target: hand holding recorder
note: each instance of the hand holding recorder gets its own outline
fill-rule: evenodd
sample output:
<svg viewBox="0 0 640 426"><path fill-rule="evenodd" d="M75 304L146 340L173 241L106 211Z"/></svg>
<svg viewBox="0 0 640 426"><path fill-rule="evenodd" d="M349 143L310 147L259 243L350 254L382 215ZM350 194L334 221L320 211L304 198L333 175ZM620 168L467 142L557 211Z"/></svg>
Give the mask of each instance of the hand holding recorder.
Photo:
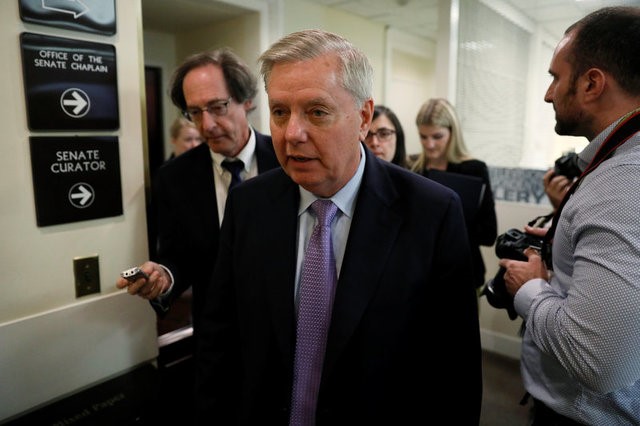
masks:
<svg viewBox="0 0 640 426"><path fill-rule="evenodd" d="M147 261L141 265L127 269L121 272L120 276L116 281L116 287L120 289L126 288L128 293L132 295L136 295L147 300L152 300L164 293L171 287L171 278L165 269L155 262Z"/></svg>

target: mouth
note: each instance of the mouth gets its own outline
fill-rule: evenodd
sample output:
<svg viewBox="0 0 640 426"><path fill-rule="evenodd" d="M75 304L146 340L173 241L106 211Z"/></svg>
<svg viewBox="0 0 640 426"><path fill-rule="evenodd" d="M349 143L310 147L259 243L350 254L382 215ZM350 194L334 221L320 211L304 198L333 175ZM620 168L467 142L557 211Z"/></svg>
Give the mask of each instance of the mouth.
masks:
<svg viewBox="0 0 640 426"><path fill-rule="evenodd" d="M312 161L313 159L308 157L300 156L295 156L291 155L290 154L289 159L294 161L296 162L300 162L302 163Z"/></svg>
<svg viewBox="0 0 640 426"><path fill-rule="evenodd" d="M227 136L226 135L221 133L222 134L216 134L207 133L205 136L206 140L210 140L215 141L223 138Z"/></svg>

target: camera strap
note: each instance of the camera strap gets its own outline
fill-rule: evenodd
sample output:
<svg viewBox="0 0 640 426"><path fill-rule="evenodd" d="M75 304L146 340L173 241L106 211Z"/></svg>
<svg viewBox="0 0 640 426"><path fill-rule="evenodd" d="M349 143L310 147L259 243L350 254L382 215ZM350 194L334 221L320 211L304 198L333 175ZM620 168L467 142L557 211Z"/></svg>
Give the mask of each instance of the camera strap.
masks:
<svg viewBox="0 0 640 426"><path fill-rule="evenodd" d="M578 187L583 178L598 167L602 162L608 158L622 145L636 133L640 130L640 109L636 109L627 114L618 124L607 137L598 150L589 164L568 190L562 200L553 217L553 220L550 228L545 236L542 251L542 257L549 269L552 269L551 256L551 246L561 212L568 200Z"/></svg>

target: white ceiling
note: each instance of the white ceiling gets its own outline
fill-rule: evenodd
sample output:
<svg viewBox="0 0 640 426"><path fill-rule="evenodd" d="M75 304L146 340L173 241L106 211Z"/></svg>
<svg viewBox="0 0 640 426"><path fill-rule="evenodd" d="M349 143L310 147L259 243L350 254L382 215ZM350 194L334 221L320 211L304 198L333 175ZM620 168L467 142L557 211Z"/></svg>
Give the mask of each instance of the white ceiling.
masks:
<svg viewBox="0 0 640 426"><path fill-rule="evenodd" d="M244 8L213 0L208 1L198 0L142 0L143 27L146 29L172 33L186 31L229 19L247 13Z"/></svg>
<svg viewBox="0 0 640 426"><path fill-rule="evenodd" d="M437 10L438 0L314 0L314 2L337 8L404 31L408 33L435 40L438 14ZM594 10L609 5L631 5L640 6L640 0L619 0L615 1L607 0L481 0L486 4L491 4L499 10L511 6L528 17L532 21L539 24L553 36L559 39L569 25ZM462 2L479 0L459 0Z"/></svg>
<svg viewBox="0 0 640 426"><path fill-rule="evenodd" d="M438 12L437 8L438 0L311 0L315 3L330 6L378 22L414 35L435 40L436 36ZM247 13L242 7L232 6L226 2L195 0L142 0L143 24L145 28L165 32L178 32L206 25ZM640 6L640 0L481 0L485 3L512 7L526 15L532 21L539 24L553 36L559 39L569 25L588 13L601 7L609 5L627 5ZM462 2L479 0L459 0Z"/></svg>

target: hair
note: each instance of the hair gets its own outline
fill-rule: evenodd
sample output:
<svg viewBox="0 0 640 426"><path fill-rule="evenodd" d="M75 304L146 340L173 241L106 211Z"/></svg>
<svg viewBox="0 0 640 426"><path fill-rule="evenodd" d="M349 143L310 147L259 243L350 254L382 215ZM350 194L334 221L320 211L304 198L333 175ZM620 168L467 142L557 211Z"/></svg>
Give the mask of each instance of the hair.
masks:
<svg viewBox="0 0 640 426"><path fill-rule="evenodd" d="M393 163L402 167L406 167L407 165L404 131L398 118L394 112L388 107L378 104L380 105L375 105L372 120L376 120L380 116L386 116L391 122L395 128L396 136L396 146L394 156L391 161Z"/></svg>
<svg viewBox="0 0 640 426"><path fill-rule="evenodd" d="M416 117L416 126L427 125L449 128L451 135L446 154L447 161L453 163L457 163L471 158L464 141L459 120L456 112L454 108L446 99L440 98L431 98L422 105ZM411 170L420 172L426 168L428 161L423 149L416 160L411 166Z"/></svg>
<svg viewBox="0 0 640 426"><path fill-rule="evenodd" d="M181 130L185 127L189 127L193 128L197 130L197 128L195 124L186 118L182 116L177 116L172 123L170 127L170 135L172 139L178 139Z"/></svg>
<svg viewBox="0 0 640 426"><path fill-rule="evenodd" d="M366 56L346 39L336 34L316 29L309 29L286 35L276 42L259 57L260 71L264 81L265 89L267 88L273 67L276 63L295 62L314 59L325 54L335 54L339 59L342 73L341 78L342 87L349 92L357 103L361 104L372 97L373 77L373 69Z"/></svg>
<svg viewBox="0 0 640 426"><path fill-rule="evenodd" d="M598 68L610 74L624 91L634 96L640 95L640 57L638 53L638 42L640 38L640 7L604 7L589 14L569 27L564 34L575 32L571 48L568 53L568 61L573 67L572 81L575 83L579 77L591 68Z"/></svg>
<svg viewBox="0 0 640 426"><path fill-rule="evenodd" d="M198 53L188 56L184 61L174 72L171 78L169 94L172 101L182 112L187 108L183 90L183 84L185 76L192 70L203 66L212 65L218 66L222 69L227 89L234 100L239 103L254 99L257 93L257 79L248 66L229 48L222 48ZM251 110L255 109L254 105Z"/></svg>

